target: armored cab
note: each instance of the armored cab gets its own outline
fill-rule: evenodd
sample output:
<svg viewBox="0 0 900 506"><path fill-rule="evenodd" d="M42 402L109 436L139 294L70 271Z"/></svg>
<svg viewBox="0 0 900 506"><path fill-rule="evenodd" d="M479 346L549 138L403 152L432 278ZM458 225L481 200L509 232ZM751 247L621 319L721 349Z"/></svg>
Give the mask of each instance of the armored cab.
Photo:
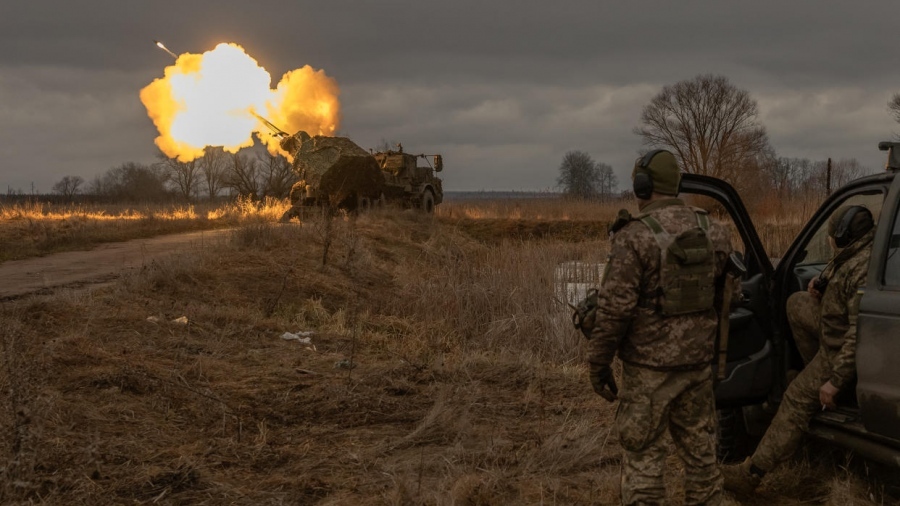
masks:
<svg viewBox="0 0 900 506"><path fill-rule="evenodd" d="M435 176L435 172L441 171L443 167L442 155L431 155L431 161L427 155L415 155L404 153L400 145L396 151L375 152L374 157L385 179L384 194L386 200L400 202L409 207L419 208L428 213L432 213L435 206L441 203L443 198L442 185L442 180ZM417 162L421 159L434 162L429 166L419 166Z"/></svg>

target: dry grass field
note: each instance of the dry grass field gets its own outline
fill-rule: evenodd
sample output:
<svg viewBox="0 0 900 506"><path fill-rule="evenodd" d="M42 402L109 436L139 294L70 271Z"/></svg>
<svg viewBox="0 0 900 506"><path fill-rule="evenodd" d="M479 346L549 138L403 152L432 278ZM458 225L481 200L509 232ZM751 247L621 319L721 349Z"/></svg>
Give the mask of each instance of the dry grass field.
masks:
<svg viewBox="0 0 900 506"><path fill-rule="evenodd" d="M287 208L287 204L280 200L267 200L260 203L245 201L213 206L209 204L160 206L156 205L133 206L88 204L66 205L50 205L39 201L7 204L0 203L0 262L67 251L89 249L101 243L143 238L166 234L233 227L248 223L276 221Z"/></svg>
<svg viewBox="0 0 900 506"><path fill-rule="evenodd" d="M290 504L420 504L445 505L550 504L617 504L620 451L610 425L616 408L591 392L581 358L584 346L554 285L555 266L566 261L602 262L606 252L605 227L617 208L609 206L525 202L489 203L447 202L434 218L406 211L379 210L354 218L313 216L301 223L278 225L271 219L246 218L226 242L205 245L191 254L152 262L110 287L0 302L0 504L94 505L103 504L239 505ZM879 471L842 452L813 447L767 479L754 504L888 504L896 499ZM671 458L670 476L679 475L678 460ZM37 231L55 226L49 218ZM679 497L673 478L670 496Z"/></svg>

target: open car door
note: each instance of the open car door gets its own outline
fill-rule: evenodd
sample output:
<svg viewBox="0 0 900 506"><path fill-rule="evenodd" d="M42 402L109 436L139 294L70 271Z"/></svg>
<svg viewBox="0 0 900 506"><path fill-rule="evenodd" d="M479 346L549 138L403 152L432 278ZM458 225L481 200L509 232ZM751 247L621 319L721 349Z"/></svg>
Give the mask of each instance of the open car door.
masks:
<svg viewBox="0 0 900 506"><path fill-rule="evenodd" d="M779 367L777 357L782 356L777 351L779 344L775 338L771 300L772 263L766 253L745 207L738 194L730 184L715 178L692 174L684 174L681 183L681 194L689 199L688 195L700 195L712 198L728 213L742 244L742 249L735 240L736 250L741 250L748 271L741 282L743 299L733 307L730 316L730 330L728 342L726 376L715 388L717 408L757 404L767 399L776 380ZM715 372L719 367L716 362L713 366Z"/></svg>

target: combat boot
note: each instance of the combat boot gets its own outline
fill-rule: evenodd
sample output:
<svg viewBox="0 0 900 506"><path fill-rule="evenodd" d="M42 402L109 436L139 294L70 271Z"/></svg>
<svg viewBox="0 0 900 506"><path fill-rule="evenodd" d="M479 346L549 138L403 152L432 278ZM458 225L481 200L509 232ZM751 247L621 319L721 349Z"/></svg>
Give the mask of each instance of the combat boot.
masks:
<svg viewBox="0 0 900 506"><path fill-rule="evenodd" d="M744 462L737 464L722 466L721 470L724 480L724 486L725 490L736 494L745 496L751 494L759 485L764 473L753 465L749 457Z"/></svg>

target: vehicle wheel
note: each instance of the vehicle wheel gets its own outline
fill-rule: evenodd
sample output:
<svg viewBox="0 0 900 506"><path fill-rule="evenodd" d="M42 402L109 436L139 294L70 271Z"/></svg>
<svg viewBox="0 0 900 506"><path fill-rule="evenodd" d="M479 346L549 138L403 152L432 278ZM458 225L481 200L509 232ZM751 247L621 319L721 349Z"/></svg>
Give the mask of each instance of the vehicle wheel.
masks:
<svg viewBox="0 0 900 506"><path fill-rule="evenodd" d="M435 205L433 200L435 200L434 195L430 190L426 190L423 194L421 201L421 210L428 214L433 214Z"/></svg>

